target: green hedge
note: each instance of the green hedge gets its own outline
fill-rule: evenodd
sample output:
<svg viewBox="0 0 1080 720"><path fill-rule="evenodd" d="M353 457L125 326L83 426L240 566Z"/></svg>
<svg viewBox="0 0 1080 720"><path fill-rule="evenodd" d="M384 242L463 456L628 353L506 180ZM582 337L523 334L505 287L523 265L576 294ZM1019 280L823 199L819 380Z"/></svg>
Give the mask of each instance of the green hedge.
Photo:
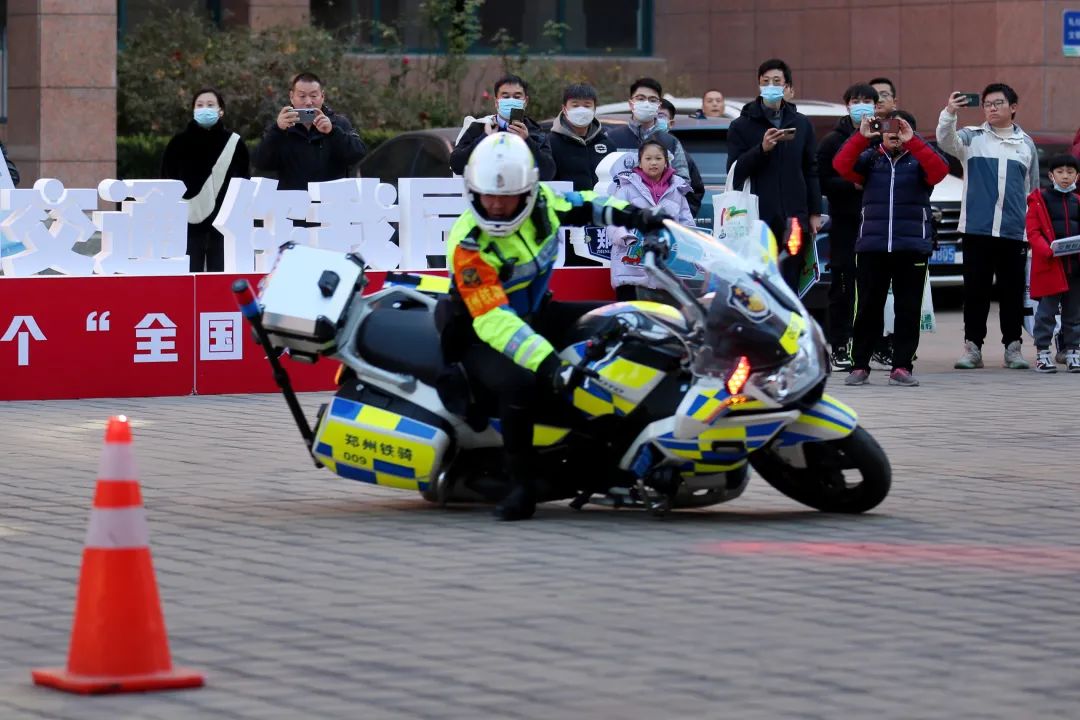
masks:
<svg viewBox="0 0 1080 720"><path fill-rule="evenodd" d="M122 179L155 179L160 177L161 160L171 136L151 134L117 136L117 178ZM381 129L359 130L360 136L370 151L386 140L398 134L399 132ZM258 139L244 140L251 154L258 143Z"/></svg>

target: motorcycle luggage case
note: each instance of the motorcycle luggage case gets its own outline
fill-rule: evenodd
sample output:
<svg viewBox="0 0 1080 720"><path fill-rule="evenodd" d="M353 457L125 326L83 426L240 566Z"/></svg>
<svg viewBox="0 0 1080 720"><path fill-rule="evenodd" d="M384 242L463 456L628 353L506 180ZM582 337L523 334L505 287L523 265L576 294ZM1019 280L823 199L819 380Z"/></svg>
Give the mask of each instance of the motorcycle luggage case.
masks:
<svg viewBox="0 0 1080 720"><path fill-rule="evenodd" d="M313 449L314 457L341 477L397 488L424 492L437 477L450 444L450 438L444 428L365 402L362 395L356 400L336 396L323 414L317 429Z"/></svg>
<svg viewBox="0 0 1080 720"><path fill-rule="evenodd" d="M276 264L264 281L259 298L263 313L263 323L275 347L286 347L298 355L314 356L334 351L336 335L352 301L362 288L363 276L363 261L357 256L288 243L282 247Z"/></svg>

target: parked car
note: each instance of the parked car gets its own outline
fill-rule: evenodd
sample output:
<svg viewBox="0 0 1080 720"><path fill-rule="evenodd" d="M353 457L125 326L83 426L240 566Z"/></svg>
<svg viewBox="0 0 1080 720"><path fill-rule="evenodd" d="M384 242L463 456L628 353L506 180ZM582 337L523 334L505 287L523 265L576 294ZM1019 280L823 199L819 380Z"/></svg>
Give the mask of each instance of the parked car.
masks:
<svg viewBox="0 0 1080 720"><path fill-rule="evenodd" d="M380 144L360 162L357 169L360 177L378 178L382 181L397 187L398 179L404 177L453 177L448 161L460 128L437 128L433 129L404 132Z"/></svg>

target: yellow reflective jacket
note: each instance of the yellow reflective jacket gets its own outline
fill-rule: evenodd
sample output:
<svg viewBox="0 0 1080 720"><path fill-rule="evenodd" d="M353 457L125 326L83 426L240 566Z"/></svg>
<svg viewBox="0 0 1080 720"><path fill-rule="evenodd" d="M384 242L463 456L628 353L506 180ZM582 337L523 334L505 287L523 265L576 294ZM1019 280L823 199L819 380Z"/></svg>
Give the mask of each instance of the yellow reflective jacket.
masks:
<svg viewBox="0 0 1080 720"><path fill-rule="evenodd" d="M475 333L482 341L511 358L519 366L534 371L555 350L549 342L530 327L525 317L540 310L557 256L560 225L626 225L640 211L623 201L589 192L576 192L560 195L541 182L536 206L530 216L515 233L505 237L492 237L479 228L471 211L462 214L451 229L447 244L447 262L453 285L469 313ZM548 226L538 229L535 219Z"/></svg>

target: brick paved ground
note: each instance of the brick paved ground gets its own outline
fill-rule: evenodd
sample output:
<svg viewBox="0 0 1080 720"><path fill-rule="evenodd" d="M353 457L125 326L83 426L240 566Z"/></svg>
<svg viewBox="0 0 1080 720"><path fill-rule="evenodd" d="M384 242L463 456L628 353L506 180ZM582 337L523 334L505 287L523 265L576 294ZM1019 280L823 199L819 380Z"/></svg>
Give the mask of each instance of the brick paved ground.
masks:
<svg viewBox="0 0 1080 720"><path fill-rule="evenodd" d="M1080 377L992 369L966 374L945 370L959 346L955 315L920 349L923 386L915 390L886 387L878 372L871 387L833 390L857 409L893 459L895 490L877 514L832 518L801 508L756 480L744 498L722 509L678 514L661 522L641 514L544 506L536 522L500 526L482 509L438 510L416 497L348 482L309 468L283 402L274 396L0 404L0 718L11 718L743 718L1076 718L1080 712L1080 525L1077 512L1076 411ZM29 667L61 664L65 657L80 553L105 417L121 410L133 417L155 562L176 662L206 670L208 688L166 694L80 698L32 687Z"/></svg>

